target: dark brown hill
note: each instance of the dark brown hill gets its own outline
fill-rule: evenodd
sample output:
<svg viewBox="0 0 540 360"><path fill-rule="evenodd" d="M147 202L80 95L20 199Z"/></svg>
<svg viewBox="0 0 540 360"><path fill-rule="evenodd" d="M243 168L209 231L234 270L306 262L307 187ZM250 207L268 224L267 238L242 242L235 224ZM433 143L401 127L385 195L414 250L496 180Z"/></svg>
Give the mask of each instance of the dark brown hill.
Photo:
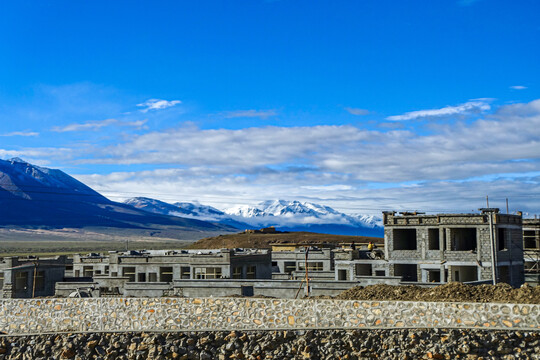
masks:
<svg viewBox="0 0 540 360"><path fill-rule="evenodd" d="M384 238L360 236L334 235L306 232L287 232L266 234L258 233L246 233L242 233L216 236L199 240L190 246L191 249L205 249L228 248L271 248L270 243L305 243L315 245L325 243L350 243L354 242L357 244L371 242L382 244Z"/></svg>

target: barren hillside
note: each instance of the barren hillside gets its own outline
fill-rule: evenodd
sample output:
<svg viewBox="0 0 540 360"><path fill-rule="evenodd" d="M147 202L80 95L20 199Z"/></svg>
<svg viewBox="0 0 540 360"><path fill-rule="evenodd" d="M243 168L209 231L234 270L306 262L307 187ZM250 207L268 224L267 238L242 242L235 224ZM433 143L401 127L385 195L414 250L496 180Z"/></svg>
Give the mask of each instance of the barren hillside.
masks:
<svg viewBox="0 0 540 360"><path fill-rule="evenodd" d="M375 243L382 244L383 238L359 236L334 235L305 232L285 232L283 233L264 234L256 233L243 233L224 235L202 239L194 243L189 247L192 249L204 249L227 248L271 248L270 243L306 243L315 245L323 243L350 243L354 242L357 244L366 243L371 241Z"/></svg>

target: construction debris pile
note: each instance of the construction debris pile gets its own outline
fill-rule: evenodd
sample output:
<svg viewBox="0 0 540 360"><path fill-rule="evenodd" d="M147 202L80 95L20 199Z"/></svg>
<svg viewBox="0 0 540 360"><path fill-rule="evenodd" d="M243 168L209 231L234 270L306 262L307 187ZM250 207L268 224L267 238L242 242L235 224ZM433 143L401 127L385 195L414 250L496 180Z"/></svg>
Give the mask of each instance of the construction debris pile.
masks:
<svg viewBox="0 0 540 360"><path fill-rule="evenodd" d="M519 288L513 288L504 282L496 285L478 285L474 286L456 282L452 282L446 284L430 288L420 287L412 285L401 286L383 285L385 284L362 287L354 287L334 297L334 299L349 300L382 300L419 301L450 302L486 302L540 304L540 287L532 287L525 285Z"/></svg>

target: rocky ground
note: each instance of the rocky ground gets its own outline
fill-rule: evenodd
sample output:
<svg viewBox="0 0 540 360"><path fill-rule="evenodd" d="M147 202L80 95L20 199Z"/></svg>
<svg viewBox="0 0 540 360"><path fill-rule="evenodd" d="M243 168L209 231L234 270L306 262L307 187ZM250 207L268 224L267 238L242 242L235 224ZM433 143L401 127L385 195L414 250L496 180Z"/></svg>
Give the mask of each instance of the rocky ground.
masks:
<svg viewBox="0 0 540 360"><path fill-rule="evenodd" d="M0 337L0 359L135 359L190 359L194 360L231 359L366 359L374 358L401 359L540 359L540 332L467 330L403 330L343 330L339 331L321 330L300 331L202 332L178 333L108 333L44 335L16 337Z"/></svg>
<svg viewBox="0 0 540 360"><path fill-rule="evenodd" d="M509 285L505 283L500 283L496 285L480 285L474 286L456 282L453 282L431 288L425 288L412 285L405 286L379 285L375 285L363 287L354 287L334 297L334 299L349 300L388 300L411 301L432 301L455 302L482 302L515 303L540 304L540 287L532 287L525 285L519 288L513 288Z"/></svg>

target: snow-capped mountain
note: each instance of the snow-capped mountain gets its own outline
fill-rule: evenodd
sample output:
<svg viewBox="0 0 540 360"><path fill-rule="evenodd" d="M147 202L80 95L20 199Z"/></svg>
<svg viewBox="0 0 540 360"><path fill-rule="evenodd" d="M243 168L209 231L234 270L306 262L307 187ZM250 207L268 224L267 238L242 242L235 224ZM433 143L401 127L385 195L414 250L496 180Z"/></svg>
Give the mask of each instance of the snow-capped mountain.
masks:
<svg viewBox="0 0 540 360"><path fill-rule="evenodd" d="M220 223L228 225L240 229L246 229L252 227L249 225L238 221L221 211L211 206L203 205L198 203L178 202L171 204L159 200L143 197L137 197L126 200L124 203L145 211L166 215Z"/></svg>
<svg viewBox="0 0 540 360"><path fill-rule="evenodd" d="M336 226L343 227L340 232L354 233L361 229L372 229L377 232L382 230L380 219L372 216L362 215L348 215L337 211L330 207L313 203L296 201L274 200L260 202L257 206L237 206L224 211L239 221L245 222L255 227L270 226L275 226L282 229L297 228L301 227L321 230L324 227L331 227L337 230Z"/></svg>
<svg viewBox="0 0 540 360"><path fill-rule="evenodd" d="M256 206L240 205L229 208L222 211L215 208L197 203L181 203L169 204L158 200L145 198L133 198L124 202L140 209L161 214L179 216L202 220L211 221L234 226L240 229L274 226L283 231L307 231L338 234L381 236L383 231L379 218L363 215L348 215L337 211L327 206L306 202L278 200L271 200L262 202Z"/></svg>
<svg viewBox="0 0 540 360"><path fill-rule="evenodd" d="M266 215L263 211L255 207L254 207L247 205L239 205L232 207L225 210L225 213L229 215L234 216L245 218L248 218L264 216Z"/></svg>

